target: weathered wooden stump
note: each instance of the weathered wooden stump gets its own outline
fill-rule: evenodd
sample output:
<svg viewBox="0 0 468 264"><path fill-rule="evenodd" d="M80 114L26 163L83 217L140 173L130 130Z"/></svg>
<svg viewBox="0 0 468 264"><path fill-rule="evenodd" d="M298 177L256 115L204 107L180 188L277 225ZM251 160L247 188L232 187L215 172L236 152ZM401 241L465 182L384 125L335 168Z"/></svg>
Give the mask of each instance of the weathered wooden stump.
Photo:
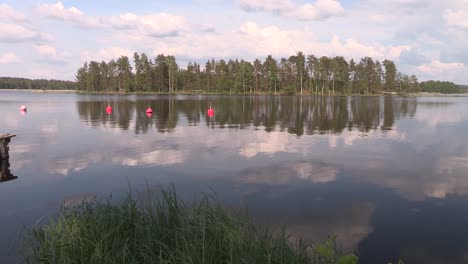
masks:
<svg viewBox="0 0 468 264"><path fill-rule="evenodd" d="M13 134L0 134L0 159L5 159L9 157L9 147L8 145L12 137L13 137L17 136Z"/></svg>
<svg viewBox="0 0 468 264"><path fill-rule="evenodd" d="M0 134L0 182L12 180L16 179L17 177L11 174L9 161L9 147L8 145L12 137L14 137L17 135L9 134Z"/></svg>
<svg viewBox="0 0 468 264"><path fill-rule="evenodd" d="M15 176L11 173L10 169L9 158L5 158L7 159L0 159L0 184L1 182L10 181L18 178Z"/></svg>

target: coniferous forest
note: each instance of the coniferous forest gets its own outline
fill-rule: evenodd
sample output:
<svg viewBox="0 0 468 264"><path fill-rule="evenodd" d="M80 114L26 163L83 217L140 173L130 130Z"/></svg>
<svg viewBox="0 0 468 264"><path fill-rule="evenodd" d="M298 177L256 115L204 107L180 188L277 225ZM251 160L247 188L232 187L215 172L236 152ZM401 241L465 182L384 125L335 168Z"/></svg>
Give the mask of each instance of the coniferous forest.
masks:
<svg viewBox="0 0 468 264"><path fill-rule="evenodd" d="M420 91L418 81L415 75L408 76L399 72L394 62L390 60L379 61L369 57L362 58L360 61L348 60L340 56L334 57L307 55L300 52L287 58L275 59L270 55L263 61L257 59L252 62L237 59L221 60L210 59L203 65L191 61L184 69L178 65L174 56L157 55L153 60L145 54L134 53L132 62L125 56L106 62L89 61L76 71L77 90L87 92L160 92L168 93L177 92L236 93L258 93L315 94L325 95L342 94L376 94L384 92L404 93Z"/></svg>
<svg viewBox="0 0 468 264"><path fill-rule="evenodd" d="M467 89L460 85L457 85L452 82L443 81L426 81L428 82L424 82L420 83L420 87L422 92L437 93L444 93L448 94L465 93Z"/></svg>
<svg viewBox="0 0 468 264"><path fill-rule="evenodd" d="M203 65L196 62L189 62L185 68L179 66L174 56L157 55L153 60L145 54L134 53L132 60L125 56L105 62L89 61L77 70L75 82L71 81L17 78L11 77L0 77L0 89L34 89L57 90L76 90L81 92L128 93L136 92L149 93L182 93L186 92L199 93L254 94L266 93L277 94L349 95L354 94L380 94L384 93L403 94L421 92L441 93L448 94L468 92L468 86L457 85L452 82L440 81L427 81L419 83L416 76L403 74L398 71L394 62L390 60L379 61L366 56L359 61L348 60L341 56L334 57L307 55L299 52L295 55L277 60L270 55L266 57L264 61L257 59L255 61L214 59L209 60Z"/></svg>
<svg viewBox="0 0 468 264"><path fill-rule="evenodd" d="M56 80L38 79L17 78L13 77L0 77L0 89L34 89L57 90L76 90L76 83L71 81Z"/></svg>

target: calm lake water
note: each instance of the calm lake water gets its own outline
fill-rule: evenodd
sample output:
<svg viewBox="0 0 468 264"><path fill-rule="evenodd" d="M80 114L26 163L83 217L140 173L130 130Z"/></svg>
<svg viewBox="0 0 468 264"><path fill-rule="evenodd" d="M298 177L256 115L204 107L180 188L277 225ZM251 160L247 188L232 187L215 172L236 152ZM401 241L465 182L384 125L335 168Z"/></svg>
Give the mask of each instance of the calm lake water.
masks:
<svg viewBox="0 0 468 264"><path fill-rule="evenodd" d="M10 145L9 169L17 179L0 183L0 263L9 263L18 258L18 237L24 226L31 226L58 212L61 205L91 198L123 195L130 189L139 191L173 183L182 196L191 197L202 192L215 192L220 200L231 208L247 208L256 222L273 226L286 225L289 232L301 235L313 241L323 241L331 234L336 234L344 251L352 251L360 256L360 263L385 263L401 258L408 263L468 263L468 97L437 97L415 98L382 97L208 96L98 96L0 91L0 133L17 133ZM211 105L216 111L214 117L208 117L206 111ZM24 103L29 111L23 116L18 109ZM152 117L145 114L147 105L155 109ZM109 115L104 111L109 102L113 107L113 113Z"/></svg>

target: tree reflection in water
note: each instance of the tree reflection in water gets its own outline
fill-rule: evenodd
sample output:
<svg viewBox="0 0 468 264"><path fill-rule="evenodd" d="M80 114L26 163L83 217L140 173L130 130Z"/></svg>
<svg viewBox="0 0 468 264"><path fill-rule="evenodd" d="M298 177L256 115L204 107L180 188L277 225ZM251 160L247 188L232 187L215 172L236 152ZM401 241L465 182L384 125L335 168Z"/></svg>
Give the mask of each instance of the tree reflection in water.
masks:
<svg viewBox="0 0 468 264"><path fill-rule="evenodd" d="M109 100L82 100L77 102L78 113L82 120L94 126L108 126L117 127L124 130L134 129L135 134L146 133L153 127L159 132L172 132L183 119L188 125L197 126L203 121L208 127L219 128L244 129L250 127L261 128L268 132L275 131L284 131L298 136L318 134L339 134L346 130L356 129L361 132L367 132L378 129L385 131L391 130L396 120L405 116L414 117L417 106L416 98L370 97L334 97L268 96L205 96L201 97L171 96L151 97L131 97L124 99L117 97L112 97L111 104L115 111L109 116L104 112ZM207 110L211 105L216 111L216 117L210 118L207 114ZM145 109L149 106L155 110L153 116L149 117L145 114Z"/></svg>

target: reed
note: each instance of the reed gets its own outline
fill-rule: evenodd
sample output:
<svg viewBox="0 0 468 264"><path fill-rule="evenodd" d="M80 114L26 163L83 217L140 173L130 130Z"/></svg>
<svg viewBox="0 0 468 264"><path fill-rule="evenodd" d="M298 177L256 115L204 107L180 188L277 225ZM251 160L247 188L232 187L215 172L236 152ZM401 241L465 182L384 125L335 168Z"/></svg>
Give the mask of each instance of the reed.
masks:
<svg viewBox="0 0 468 264"><path fill-rule="evenodd" d="M159 191L144 201L138 201L131 196L116 204L109 201L103 202L85 202L80 205L63 209L45 225L35 227L29 230L25 245L25 259L27 263L87 263L91 264L120 263L165 263L169 264L182 263L211 263L215 264L256 263L274 264L279 263L291 264L298 263L350 264L358 262L355 255L338 256L333 238L321 245L314 247L302 239L287 234L284 230L275 232L255 227L247 216L234 216L212 197L206 196L189 206L179 199L174 188Z"/></svg>

